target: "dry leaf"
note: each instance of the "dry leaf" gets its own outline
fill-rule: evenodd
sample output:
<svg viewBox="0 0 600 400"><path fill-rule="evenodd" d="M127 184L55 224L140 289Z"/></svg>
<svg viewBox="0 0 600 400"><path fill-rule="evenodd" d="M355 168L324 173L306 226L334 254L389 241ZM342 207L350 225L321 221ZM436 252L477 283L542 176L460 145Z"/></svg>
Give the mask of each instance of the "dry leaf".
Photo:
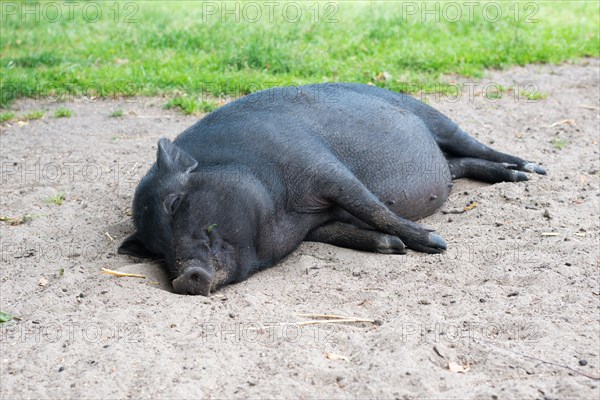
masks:
<svg viewBox="0 0 600 400"><path fill-rule="evenodd" d="M381 82L389 81L392 77L391 76L388 72L384 71L382 72L380 72L375 78L376 81Z"/></svg>
<svg viewBox="0 0 600 400"><path fill-rule="evenodd" d="M349 361L351 360L347 357L342 355L340 355L333 353L326 352L324 353L326 357L327 358L331 360L340 360Z"/></svg>
<svg viewBox="0 0 600 400"><path fill-rule="evenodd" d="M452 361L448 363L448 370L449 368L450 372L457 373L462 373L466 372L470 370L470 368L468 365L466 366L461 365L455 362L452 362Z"/></svg>
<svg viewBox="0 0 600 400"><path fill-rule="evenodd" d="M567 124L571 125L572 126L577 126L575 120L573 119L563 119L565 120L558 121L550 125L549 127L554 127L558 125Z"/></svg>
<svg viewBox="0 0 600 400"><path fill-rule="evenodd" d="M478 203L477 202L473 202L473 203L467 206L463 209L464 212L468 211L478 206Z"/></svg>

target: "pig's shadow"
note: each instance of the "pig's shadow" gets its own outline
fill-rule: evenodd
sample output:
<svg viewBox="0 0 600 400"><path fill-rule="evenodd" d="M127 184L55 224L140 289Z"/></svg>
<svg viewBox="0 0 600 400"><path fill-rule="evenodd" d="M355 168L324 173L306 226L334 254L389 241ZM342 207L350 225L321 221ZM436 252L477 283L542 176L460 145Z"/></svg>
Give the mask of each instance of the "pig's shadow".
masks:
<svg viewBox="0 0 600 400"><path fill-rule="evenodd" d="M144 276L143 283L155 288L161 289L174 294L172 285L163 265L157 260L139 258L127 255L118 254L115 260L119 263L109 268L122 272L136 274ZM117 246L129 235L133 232L133 227L130 221L122 221L112 224L106 227L106 231L110 231L116 236L115 241ZM131 279L140 279L138 278L128 278ZM119 264L125 264L120 267ZM114 252L117 253L116 247Z"/></svg>
<svg viewBox="0 0 600 400"><path fill-rule="evenodd" d="M114 267L120 272L130 273L145 276L144 283L152 287L164 290L173 294L173 288L163 265L158 261L147 259L141 259L125 255L119 257L129 261L138 261L137 263L133 263L118 267ZM137 278L129 278L133 280Z"/></svg>

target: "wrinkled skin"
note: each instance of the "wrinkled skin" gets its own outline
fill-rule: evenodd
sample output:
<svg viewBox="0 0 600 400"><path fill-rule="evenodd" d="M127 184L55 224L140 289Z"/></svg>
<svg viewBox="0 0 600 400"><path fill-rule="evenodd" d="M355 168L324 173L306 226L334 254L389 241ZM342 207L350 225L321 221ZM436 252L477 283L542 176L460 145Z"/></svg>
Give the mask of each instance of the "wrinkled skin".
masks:
<svg viewBox="0 0 600 400"><path fill-rule="evenodd" d="M430 215L442 205L449 193L452 179L465 177L491 182L528 180L525 172L546 173L539 165L489 148L470 136L437 110L408 96L366 85L348 84L325 84L292 88L276 88L248 95L213 112L179 135L174 142L164 139L159 140L156 163L138 185L133 202L133 218L136 231L120 245L119 253L164 259L176 293L208 295L221 285L243 280L254 271L274 265L306 239L365 251L403 255L407 249L436 254L447 249L441 236L411 221Z"/></svg>

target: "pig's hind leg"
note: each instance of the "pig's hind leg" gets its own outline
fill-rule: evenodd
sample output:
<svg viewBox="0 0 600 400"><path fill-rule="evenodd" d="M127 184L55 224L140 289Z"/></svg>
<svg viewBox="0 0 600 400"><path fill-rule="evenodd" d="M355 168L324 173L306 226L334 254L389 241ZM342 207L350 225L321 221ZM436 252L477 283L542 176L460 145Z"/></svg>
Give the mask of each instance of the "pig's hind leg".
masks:
<svg viewBox="0 0 600 400"><path fill-rule="evenodd" d="M452 157L463 158L487 160L503 165L508 168L531 173L546 174L545 169L536 163L514 156L494 150L480 142L468 134L448 118L440 114L435 124L431 123L427 124L431 131L436 142L441 150Z"/></svg>
<svg viewBox="0 0 600 400"><path fill-rule="evenodd" d="M349 248L361 251L389 254L405 254L405 244L396 236L388 235L377 231L360 228L351 224L340 222L330 222L311 231L304 240L325 243L340 247Z"/></svg>
<svg viewBox="0 0 600 400"><path fill-rule="evenodd" d="M441 150L453 157L465 157L486 160L509 165L514 165L516 170L533 173L546 174L545 170L536 163L528 161L518 157L497 151L481 143L462 129L448 117L432 107L420 102L412 97L401 94L369 87L369 93L377 92L376 97L380 98L401 109L407 110L420 117L430 131ZM363 87L352 85L347 85L348 89L360 92L367 90Z"/></svg>
<svg viewBox="0 0 600 400"><path fill-rule="evenodd" d="M500 163L476 158L462 157L464 158L447 158L447 160L452 179L469 178L489 183L506 182L512 182L527 181L529 177L524 173L516 170L517 164Z"/></svg>

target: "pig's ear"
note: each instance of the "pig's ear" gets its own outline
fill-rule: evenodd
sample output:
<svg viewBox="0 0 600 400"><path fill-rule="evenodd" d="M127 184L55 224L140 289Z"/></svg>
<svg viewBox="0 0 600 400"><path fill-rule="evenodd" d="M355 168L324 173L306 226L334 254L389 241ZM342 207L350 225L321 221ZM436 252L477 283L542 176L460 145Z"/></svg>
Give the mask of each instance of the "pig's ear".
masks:
<svg viewBox="0 0 600 400"><path fill-rule="evenodd" d="M143 244L137 236L136 232L125 239L121 244L118 249L118 254L125 254L137 257L144 258L152 258L153 254L145 248Z"/></svg>
<svg viewBox="0 0 600 400"><path fill-rule="evenodd" d="M174 172L191 173L197 166L199 163L184 151L176 146L168 138L161 138L158 143L157 160L158 168L170 172Z"/></svg>

